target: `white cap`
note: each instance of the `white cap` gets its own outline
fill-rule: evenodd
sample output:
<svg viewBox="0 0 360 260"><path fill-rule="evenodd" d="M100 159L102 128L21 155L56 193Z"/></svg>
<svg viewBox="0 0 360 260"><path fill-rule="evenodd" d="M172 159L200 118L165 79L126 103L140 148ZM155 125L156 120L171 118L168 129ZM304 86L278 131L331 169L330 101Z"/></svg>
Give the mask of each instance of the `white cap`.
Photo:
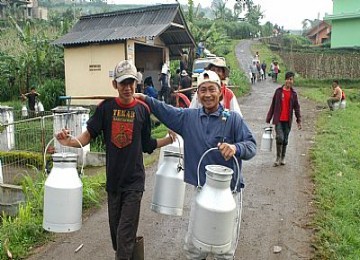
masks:
<svg viewBox="0 0 360 260"><path fill-rule="evenodd" d="M221 86L221 81L218 75L214 72L209 70L205 70L204 72L199 75L197 79L198 87L204 83L209 82L216 83L220 88Z"/></svg>

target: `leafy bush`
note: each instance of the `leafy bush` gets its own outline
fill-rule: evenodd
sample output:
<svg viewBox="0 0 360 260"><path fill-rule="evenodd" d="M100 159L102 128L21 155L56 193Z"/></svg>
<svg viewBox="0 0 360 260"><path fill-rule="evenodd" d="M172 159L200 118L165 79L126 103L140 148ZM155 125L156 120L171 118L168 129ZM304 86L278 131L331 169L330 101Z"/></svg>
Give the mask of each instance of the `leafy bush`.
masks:
<svg viewBox="0 0 360 260"><path fill-rule="evenodd" d="M285 34L284 36L283 34L282 40L283 44L281 44L285 47L300 47L306 45L310 45L311 43L309 39L303 36L289 34Z"/></svg>
<svg viewBox="0 0 360 260"><path fill-rule="evenodd" d="M226 22L228 23L223 23L219 24L219 26L222 30L226 31L227 36L232 39L246 39L250 37L250 35L255 35L258 31L259 30L256 26L249 24L251 23L244 22L238 23L240 22Z"/></svg>
<svg viewBox="0 0 360 260"><path fill-rule="evenodd" d="M45 110L49 111L51 109L57 106L61 105L61 101L57 98L60 96L65 95L65 84L63 80L56 79L52 79L50 80L46 80L38 89L39 94L41 95L40 98L44 106Z"/></svg>

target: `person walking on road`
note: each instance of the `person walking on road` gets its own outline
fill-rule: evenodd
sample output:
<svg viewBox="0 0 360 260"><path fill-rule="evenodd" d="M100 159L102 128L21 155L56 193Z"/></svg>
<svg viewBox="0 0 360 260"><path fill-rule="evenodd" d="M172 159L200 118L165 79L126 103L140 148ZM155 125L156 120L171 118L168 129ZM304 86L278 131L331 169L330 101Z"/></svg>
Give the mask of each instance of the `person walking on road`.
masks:
<svg viewBox="0 0 360 260"><path fill-rule="evenodd" d="M239 162L241 168L241 160L248 160L254 157L256 153L256 142L253 134L238 112L229 111L225 121L223 118L226 114L224 108L220 103L221 91L221 80L215 72L206 70L198 76L198 84L197 95L203 107L194 109L184 109L172 107L157 100L141 94L136 93L135 96L145 101L150 107L155 116L170 129L181 135L184 141L184 165L186 165L184 173L184 181L189 184L197 187L198 183L197 178L197 166L203 154L210 148L218 147L220 153L212 153L205 157L202 165L219 164L232 168L236 173L233 177L230 188L234 190L237 177L237 171L234 162L230 159L235 155ZM191 238L192 234L191 217L184 247L187 259L205 259L208 255L194 246ZM231 247L228 251L220 255L215 255L216 259L234 259L238 236L237 227L239 223L239 219L237 219L234 227L233 236ZM200 185L204 185L206 177L204 168L200 169ZM244 187L244 183L241 174L240 176L241 182L237 191ZM239 207L240 193L236 193L237 206ZM190 211L193 212L193 206Z"/></svg>
<svg viewBox="0 0 360 260"><path fill-rule="evenodd" d="M249 69L251 74L251 83L254 84L256 83L256 78L257 72L256 61L254 60L253 59L252 64L249 65Z"/></svg>
<svg viewBox="0 0 360 260"><path fill-rule="evenodd" d="M109 223L113 249L116 251L116 260L128 260L133 259L133 254L138 253L134 249L136 242L136 236L139 220L141 199L143 195L145 179L145 172L143 162L143 152L152 153L155 149L172 143L175 137L175 134L159 139L152 139L151 134L150 111L148 106L142 101L138 100L133 97L138 80L136 67L126 60L119 63L115 68L112 84L114 88L118 91L118 97L106 99L98 105L94 114L87 122L87 130L75 138L85 147L91 140L103 132L106 148L106 189L108 197L108 207ZM57 140L64 146L79 147L78 142L69 136L69 131L64 129L55 135ZM138 249L143 252L143 247Z"/></svg>
<svg viewBox="0 0 360 260"><path fill-rule="evenodd" d="M261 68L263 71L262 77L264 77L261 79L266 80L266 71L267 65L265 61L266 60L264 60L261 65Z"/></svg>
<svg viewBox="0 0 360 260"><path fill-rule="evenodd" d="M288 143L288 138L291 128L294 111L295 113L298 130L302 129L301 128L301 120L300 105L298 101L298 97L296 92L293 88L294 82L294 72L287 72L285 75L285 84L282 86L276 89L272 99L272 102L266 117L266 123L270 123L272 118L272 124L275 125L276 139L276 158L274 166L285 165L285 160L286 150Z"/></svg>
<svg viewBox="0 0 360 260"><path fill-rule="evenodd" d="M280 68L278 62L274 62L273 73L273 82L276 83L278 79L278 75L280 72Z"/></svg>
<svg viewBox="0 0 360 260"><path fill-rule="evenodd" d="M227 87L226 80L229 76L230 71L226 64L225 60L217 58L213 59L205 69L208 70L215 72L219 77L221 81L221 95L220 101L223 107L226 109L237 112L239 113L242 118L243 116L241 111L236 97L232 90ZM197 108L202 107L202 105L198 98L198 95L196 91L191 101L190 108Z"/></svg>

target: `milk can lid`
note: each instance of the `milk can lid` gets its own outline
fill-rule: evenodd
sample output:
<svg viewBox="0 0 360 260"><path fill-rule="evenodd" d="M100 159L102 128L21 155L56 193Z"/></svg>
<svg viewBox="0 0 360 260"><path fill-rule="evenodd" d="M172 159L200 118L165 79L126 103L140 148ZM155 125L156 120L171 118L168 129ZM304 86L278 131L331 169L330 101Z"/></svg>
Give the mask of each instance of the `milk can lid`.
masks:
<svg viewBox="0 0 360 260"><path fill-rule="evenodd" d="M205 167L206 171L206 175L211 177L214 179L225 181L232 178L233 170L225 166L219 165L206 165Z"/></svg>
<svg viewBox="0 0 360 260"><path fill-rule="evenodd" d="M76 162L77 160L77 156L79 156L75 153L68 152L65 152L61 153L54 153L52 156L54 162Z"/></svg>

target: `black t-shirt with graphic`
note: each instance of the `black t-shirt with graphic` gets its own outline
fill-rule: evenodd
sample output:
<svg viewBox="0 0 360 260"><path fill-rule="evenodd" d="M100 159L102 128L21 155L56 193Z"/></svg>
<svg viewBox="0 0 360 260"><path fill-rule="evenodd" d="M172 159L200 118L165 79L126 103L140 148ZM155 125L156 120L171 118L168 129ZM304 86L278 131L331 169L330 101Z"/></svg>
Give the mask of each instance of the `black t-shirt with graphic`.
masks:
<svg viewBox="0 0 360 260"><path fill-rule="evenodd" d="M130 105L123 105L118 98L106 100L99 104L94 114L87 123L87 128L92 138L94 138L103 132L106 146L106 173L107 177L106 190L112 192L128 190L135 190L144 191L145 173L143 162L143 152L150 153L156 149L157 141L151 137L151 132L150 111L146 104L138 100L134 100Z"/></svg>

